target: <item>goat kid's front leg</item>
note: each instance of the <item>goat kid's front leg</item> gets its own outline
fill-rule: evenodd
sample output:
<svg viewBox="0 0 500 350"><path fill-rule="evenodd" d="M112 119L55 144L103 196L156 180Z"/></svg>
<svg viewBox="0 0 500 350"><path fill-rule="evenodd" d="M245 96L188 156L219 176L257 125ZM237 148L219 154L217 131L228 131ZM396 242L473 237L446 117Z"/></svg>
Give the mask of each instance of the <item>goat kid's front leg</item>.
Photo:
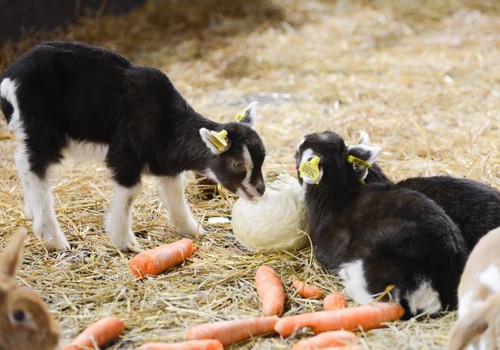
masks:
<svg viewBox="0 0 500 350"><path fill-rule="evenodd" d="M159 178L159 188L160 196L169 213L170 219L174 225L178 228L179 232L182 236L196 237L196 235L202 235L206 232L201 225L197 221L191 212L184 194L184 178L183 174L181 174L172 177L166 176Z"/></svg>
<svg viewBox="0 0 500 350"><path fill-rule="evenodd" d="M57 221L54 206L54 200L49 182L45 177L41 177L32 171L25 146L21 145L15 156L16 165L24 193L24 213L27 218L33 219L33 230L41 239L44 245L49 251L60 250L68 250L70 246Z"/></svg>
<svg viewBox="0 0 500 350"><path fill-rule="evenodd" d="M138 194L141 192L142 186L140 182L131 187L125 187L115 182L114 189L114 196L105 222L106 232L115 246L122 251L127 251L139 246L135 236L132 230L132 213L133 203Z"/></svg>

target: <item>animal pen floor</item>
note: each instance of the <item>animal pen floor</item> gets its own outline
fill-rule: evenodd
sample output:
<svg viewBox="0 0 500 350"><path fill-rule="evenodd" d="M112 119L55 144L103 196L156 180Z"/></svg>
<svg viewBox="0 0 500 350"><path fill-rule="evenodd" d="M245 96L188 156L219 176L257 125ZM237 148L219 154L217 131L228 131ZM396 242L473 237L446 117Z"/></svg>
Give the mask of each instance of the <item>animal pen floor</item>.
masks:
<svg viewBox="0 0 500 350"><path fill-rule="evenodd" d="M229 121L251 101L259 100L257 129L268 149L264 169L269 178L279 172L293 173L295 147L306 133L332 129L354 143L360 129L369 132L373 143L384 148L379 163L395 181L409 176L443 174L471 178L500 188L500 3L494 0L428 0L322 1L318 0L248 1L173 1L151 0L124 17L82 18L78 24L49 33L28 33L23 40L4 44L0 53L1 70L19 54L39 42L53 38L84 41L115 49L136 63L154 66L164 71L198 112L219 121ZM336 276L328 275L316 262L309 248L296 253L251 253L236 243L229 224L208 225L209 217L228 217L236 197L224 190L208 201L191 177L185 190L196 216L203 221L209 232L195 243L198 252L187 262L157 277L136 281L128 270L128 260L135 254L116 251L104 234L103 221L112 193L104 164L74 163L66 162L53 179L58 219L72 246L71 252L48 253L31 233L18 280L42 294L62 326L64 345L91 322L111 314L124 318L128 329L109 349L132 349L148 341L181 341L189 327L205 322L261 315L253 279L256 268L265 262L277 270L287 287L286 316L321 309L321 302L299 298L290 286L294 276L309 281L327 292L341 289ZM397 322L384 329L360 333L361 342L364 349L443 349L455 317L454 311L438 318ZM16 142L8 131L4 117L0 119L0 240L2 249L16 227L31 225L24 219L22 193L12 157ZM146 178L143 192L136 201L133 227L144 249L179 239L159 201L153 180ZM288 349L302 334L291 340L274 335L260 337L229 347L236 349Z"/></svg>

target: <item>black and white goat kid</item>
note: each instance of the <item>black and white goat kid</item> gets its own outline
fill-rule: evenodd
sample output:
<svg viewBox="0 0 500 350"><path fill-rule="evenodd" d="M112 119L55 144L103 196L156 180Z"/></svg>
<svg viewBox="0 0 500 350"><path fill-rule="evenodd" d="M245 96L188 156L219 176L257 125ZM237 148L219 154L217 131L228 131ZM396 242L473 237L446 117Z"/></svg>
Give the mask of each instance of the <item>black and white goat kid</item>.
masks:
<svg viewBox="0 0 500 350"><path fill-rule="evenodd" d="M192 236L203 231L191 213L183 192L183 171L196 170L217 181L229 190L249 199L261 196L265 190L261 168L265 155L265 149L259 136L252 128L255 116L255 103L250 104L241 122L220 124L205 118L192 109L166 76L156 69L134 65L120 55L105 49L74 42L49 42L35 47L18 58L2 75L0 89L2 111L20 142L15 158L24 193L26 216L33 219L33 228L49 249L67 249L69 245L56 219L53 198L48 180L50 169L68 155L92 156L105 161L111 171L115 186L115 193L106 222L106 230L113 243L122 251L137 245L131 226L132 202L141 190L141 174L149 174L158 177L160 195L164 201L173 224L185 235Z"/></svg>
<svg viewBox="0 0 500 350"><path fill-rule="evenodd" d="M309 228L316 257L328 270L338 274L343 280L346 294L358 303L367 303L372 301L389 286L395 286L390 295L406 309L406 318L421 313L432 314L447 308L455 308L457 304L457 289L467 254L467 250L458 228L441 207L420 193L408 189L398 188L390 183L363 184L368 165L376 161L381 149L365 145L347 146L340 136L331 131L307 135L298 148L296 155L296 164L299 171L299 180L305 189L305 201L308 212Z"/></svg>

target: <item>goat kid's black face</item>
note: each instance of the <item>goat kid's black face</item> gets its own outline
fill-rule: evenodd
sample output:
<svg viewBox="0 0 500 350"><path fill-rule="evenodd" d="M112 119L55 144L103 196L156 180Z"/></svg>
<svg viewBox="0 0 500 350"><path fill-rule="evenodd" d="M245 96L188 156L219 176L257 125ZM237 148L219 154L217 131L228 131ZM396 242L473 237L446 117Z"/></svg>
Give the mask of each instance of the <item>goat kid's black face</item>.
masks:
<svg viewBox="0 0 500 350"><path fill-rule="evenodd" d="M209 162L206 175L219 183L227 189L244 199L253 200L263 195L265 191L265 185L262 170L262 166L265 156L265 148L259 136L252 128L255 115L254 105L251 104L248 109L243 119L238 123L229 123L224 125L227 135L227 146L222 149L215 146L210 140L210 133L212 132L205 129L199 130L203 140L215 156Z"/></svg>
<svg viewBox="0 0 500 350"><path fill-rule="evenodd" d="M369 163L375 162L380 153L381 149L377 147L369 146L369 136L364 132L361 133L361 137L357 145L351 146L347 146L342 137L331 131L325 131L325 132L306 135L304 139L299 145L295 154L296 165L298 180L301 185L317 185L321 180L325 172L333 174L330 176L353 176L362 181L367 175L367 169L355 164L349 164L347 159L349 155L353 156ZM302 164L312 161L315 157L319 158L317 178L313 178L301 173L300 168Z"/></svg>

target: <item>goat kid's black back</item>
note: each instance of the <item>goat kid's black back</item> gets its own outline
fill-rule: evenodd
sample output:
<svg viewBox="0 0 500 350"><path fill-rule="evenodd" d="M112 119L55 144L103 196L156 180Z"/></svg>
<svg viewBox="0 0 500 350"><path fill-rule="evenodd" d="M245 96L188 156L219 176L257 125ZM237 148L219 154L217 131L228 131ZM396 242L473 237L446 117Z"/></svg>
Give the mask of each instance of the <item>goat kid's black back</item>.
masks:
<svg viewBox="0 0 500 350"><path fill-rule="evenodd" d="M124 185L132 185L137 182L142 168L147 164L153 173L164 174L177 172L174 165L157 157L157 149L165 147L179 128L190 129L188 115L195 113L162 72L152 68L136 66L112 51L71 42L50 42L38 46L18 58L6 71L3 76L17 82L17 100L22 109L22 118L29 148L34 154L30 159L33 171L42 177L50 164L59 162L62 157L61 150L66 147L69 139L111 145L107 160L109 165L117 171L118 180ZM12 105L3 97L2 106L8 121L12 114ZM183 153L183 149L173 148L173 152ZM127 167L129 171L119 172L122 167ZM205 126L214 125L205 119Z"/></svg>
<svg viewBox="0 0 500 350"><path fill-rule="evenodd" d="M305 200L308 211L308 220L316 257L329 270L338 273L343 280L346 294L359 303L372 302L378 293L382 293L390 284L395 286L390 295L406 309L406 318L422 312L434 313L444 309L457 307L457 289L467 254L467 250L458 228L440 206L420 193L407 189L397 187L390 183L361 184L367 174L362 164L373 163L381 150L360 145L347 147L340 136L332 132L307 135L299 147L296 156L297 168L314 158L319 162L318 179L312 181L305 176L299 178L305 189ZM348 160L350 156L357 157L359 165L351 164Z"/></svg>

